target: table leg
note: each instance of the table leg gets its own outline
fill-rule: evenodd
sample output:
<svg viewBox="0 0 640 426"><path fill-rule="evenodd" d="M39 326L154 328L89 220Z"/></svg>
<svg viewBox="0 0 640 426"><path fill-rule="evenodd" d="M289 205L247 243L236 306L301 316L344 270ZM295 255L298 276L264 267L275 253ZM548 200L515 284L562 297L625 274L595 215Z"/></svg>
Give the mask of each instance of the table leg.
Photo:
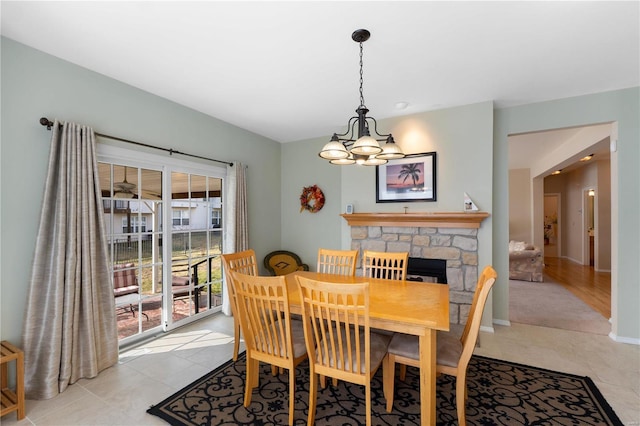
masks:
<svg viewBox="0 0 640 426"><path fill-rule="evenodd" d="M425 335L419 336L420 366L420 391L421 413L421 425L436 425L436 340L437 332L433 329L427 329Z"/></svg>

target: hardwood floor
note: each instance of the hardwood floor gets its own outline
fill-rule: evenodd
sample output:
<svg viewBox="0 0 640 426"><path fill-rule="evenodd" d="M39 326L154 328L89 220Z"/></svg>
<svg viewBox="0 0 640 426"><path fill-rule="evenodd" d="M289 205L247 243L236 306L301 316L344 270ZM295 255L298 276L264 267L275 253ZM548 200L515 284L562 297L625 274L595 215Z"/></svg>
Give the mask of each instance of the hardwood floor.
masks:
<svg viewBox="0 0 640 426"><path fill-rule="evenodd" d="M555 257L544 257L545 264L544 275L549 279L562 285L595 310L603 315L607 319L611 318L611 274L607 272L595 272L593 267L581 265L566 259Z"/></svg>

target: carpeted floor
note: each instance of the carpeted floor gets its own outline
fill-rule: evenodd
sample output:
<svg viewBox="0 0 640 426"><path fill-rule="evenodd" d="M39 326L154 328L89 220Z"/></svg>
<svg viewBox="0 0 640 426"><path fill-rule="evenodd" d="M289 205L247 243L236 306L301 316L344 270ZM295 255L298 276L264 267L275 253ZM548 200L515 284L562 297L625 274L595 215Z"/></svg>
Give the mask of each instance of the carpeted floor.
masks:
<svg viewBox="0 0 640 426"><path fill-rule="evenodd" d="M552 282L530 282L514 280L509 280L509 307L510 321L518 323L561 329L585 332L604 335L608 335L611 330L611 326L608 320L562 286Z"/></svg>
<svg viewBox="0 0 640 426"><path fill-rule="evenodd" d="M473 356L468 371L467 424L473 425L622 425L590 378L561 373L477 356ZM245 360L243 353L235 363L230 361L151 408L147 411L174 425L271 425L288 424L288 372L273 378L268 365L261 364L260 387L253 392L250 408L243 407ZM397 376L393 413L386 413L382 385L382 371L378 371L372 382L372 424L377 425L419 425L419 370L409 367L406 382L401 382ZM318 391L316 425L364 425L364 387L340 381L337 387L329 386ZM457 425L454 378L440 376L437 386L437 425ZM295 424L305 425L308 409L308 365L305 360L296 370L296 403Z"/></svg>

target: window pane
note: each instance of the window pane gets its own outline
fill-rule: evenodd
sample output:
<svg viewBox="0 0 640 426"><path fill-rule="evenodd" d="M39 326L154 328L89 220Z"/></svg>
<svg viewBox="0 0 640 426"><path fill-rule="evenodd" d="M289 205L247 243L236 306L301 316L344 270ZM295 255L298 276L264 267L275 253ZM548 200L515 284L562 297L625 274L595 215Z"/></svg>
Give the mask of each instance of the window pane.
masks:
<svg viewBox="0 0 640 426"><path fill-rule="evenodd" d="M205 200L206 196L206 187L207 179L205 176L195 175L191 175L190 189L191 195L191 199Z"/></svg>
<svg viewBox="0 0 640 426"><path fill-rule="evenodd" d="M113 197L120 199L129 199L138 198L138 168L129 166L113 165Z"/></svg>
<svg viewBox="0 0 640 426"><path fill-rule="evenodd" d="M171 195L173 200L188 199L188 176L186 173L172 172L171 175Z"/></svg>
<svg viewBox="0 0 640 426"><path fill-rule="evenodd" d="M162 172L155 170L141 169L141 189L140 194L142 199L151 200L160 200L162 197Z"/></svg>

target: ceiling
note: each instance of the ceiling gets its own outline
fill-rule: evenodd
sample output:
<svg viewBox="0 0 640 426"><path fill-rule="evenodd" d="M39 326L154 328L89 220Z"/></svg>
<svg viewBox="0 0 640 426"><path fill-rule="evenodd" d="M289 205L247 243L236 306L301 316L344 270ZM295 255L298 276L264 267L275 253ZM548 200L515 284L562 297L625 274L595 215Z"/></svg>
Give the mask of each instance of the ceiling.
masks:
<svg viewBox="0 0 640 426"><path fill-rule="evenodd" d="M586 137L580 133L588 128L599 130L600 134L611 133L611 123L605 123L586 126L547 130L538 132L510 135L508 139L509 145L508 169L529 168L542 154L557 151L559 147L577 137ZM555 170L562 170L563 174L591 164L590 160L586 161L579 160L591 154L592 160L605 161L610 161L610 138L604 138L600 140L596 140L585 152L578 152L567 158L553 156L557 162L552 170L545 172L543 177L548 176Z"/></svg>
<svg viewBox="0 0 640 426"><path fill-rule="evenodd" d="M362 1L234 2L210 1L188 2L1 1L1 35L282 143L342 133L359 103L359 51L350 34L357 28L367 28L373 35L364 45L364 97L371 116L378 119L493 100L498 108L631 87L640 85L639 55L640 49L639 2L508 2ZM396 108L398 102L409 103L405 109Z"/></svg>

